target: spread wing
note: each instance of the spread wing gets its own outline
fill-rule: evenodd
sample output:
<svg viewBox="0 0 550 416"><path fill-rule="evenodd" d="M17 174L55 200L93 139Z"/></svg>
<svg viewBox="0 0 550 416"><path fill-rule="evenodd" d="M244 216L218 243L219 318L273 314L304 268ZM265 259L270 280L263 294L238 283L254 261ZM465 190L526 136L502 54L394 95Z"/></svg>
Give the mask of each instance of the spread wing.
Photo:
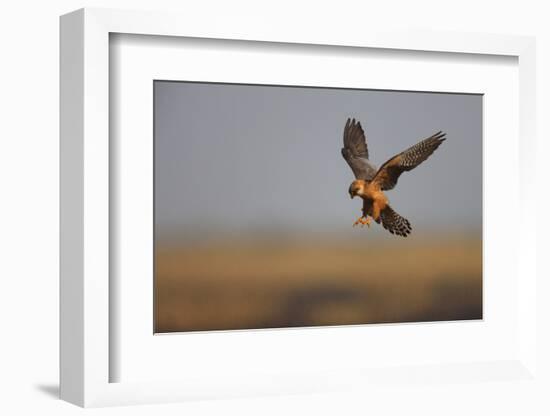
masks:
<svg viewBox="0 0 550 416"><path fill-rule="evenodd" d="M412 170L428 158L441 144L445 139L445 134L440 131L428 138L423 140L411 147L388 160L382 165L374 177L373 182L377 182L382 190L389 190L395 187L399 177L403 172Z"/></svg>
<svg viewBox="0 0 550 416"><path fill-rule="evenodd" d="M344 146L341 150L342 155L351 168L357 180L358 179L370 180L376 175L376 167L370 163L368 159L369 155L365 135L360 123L348 118L344 130L343 140Z"/></svg>

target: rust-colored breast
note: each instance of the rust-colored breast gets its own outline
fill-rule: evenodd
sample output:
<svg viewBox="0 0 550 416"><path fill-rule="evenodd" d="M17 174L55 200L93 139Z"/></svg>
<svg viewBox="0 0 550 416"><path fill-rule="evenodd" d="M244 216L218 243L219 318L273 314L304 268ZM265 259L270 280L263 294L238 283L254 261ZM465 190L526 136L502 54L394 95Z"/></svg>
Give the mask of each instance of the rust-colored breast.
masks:
<svg viewBox="0 0 550 416"><path fill-rule="evenodd" d="M388 199L380 188L378 184L371 182L366 186L364 194L364 198L372 201L371 216L376 220L378 220L381 211L385 209L388 203Z"/></svg>

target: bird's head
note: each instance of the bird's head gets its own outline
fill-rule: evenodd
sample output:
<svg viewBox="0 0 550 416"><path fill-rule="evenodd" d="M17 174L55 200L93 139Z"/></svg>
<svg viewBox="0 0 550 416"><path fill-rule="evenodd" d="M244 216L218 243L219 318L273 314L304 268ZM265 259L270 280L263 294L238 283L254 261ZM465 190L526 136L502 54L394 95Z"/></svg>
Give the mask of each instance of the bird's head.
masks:
<svg viewBox="0 0 550 416"><path fill-rule="evenodd" d="M363 180L356 180L351 183L351 184L348 191L352 199L356 196L360 196L364 193L364 189L365 183Z"/></svg>

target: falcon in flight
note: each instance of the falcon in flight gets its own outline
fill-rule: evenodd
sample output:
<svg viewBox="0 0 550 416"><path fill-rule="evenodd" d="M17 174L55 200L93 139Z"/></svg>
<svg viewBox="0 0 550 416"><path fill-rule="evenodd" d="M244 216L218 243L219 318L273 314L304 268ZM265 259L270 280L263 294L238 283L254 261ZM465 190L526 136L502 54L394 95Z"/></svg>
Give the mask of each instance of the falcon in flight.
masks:
<svg viewBox="0 0 550 416"><path fill-rule="evenodd" d="M345 127L343 136L344 146L341 151L344 158L351 168L356 178L349 187L349 193L351 198L358 196L363 199L362 215L353 225L370 226L371 217L391 233L406 237L411 231L411 226L408 220L396 213L391 207L383 191L391 190L396 186L398 179L403 172L412 170L428 158L441 144L445 139L445 134L440 131L389 159L377 170L369 160L369 154L364 132L360 123L348 118Z"/></svg>

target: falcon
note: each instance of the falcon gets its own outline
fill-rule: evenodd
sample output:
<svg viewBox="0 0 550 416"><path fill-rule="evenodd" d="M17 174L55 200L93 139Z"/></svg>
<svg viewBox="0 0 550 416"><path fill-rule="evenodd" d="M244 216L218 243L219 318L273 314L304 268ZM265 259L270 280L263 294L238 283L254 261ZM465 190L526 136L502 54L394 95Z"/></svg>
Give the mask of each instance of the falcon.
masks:
<svg viewBox="0 0 550 416"><path fill-rule="evenodd" d="M428 158L441 144L445 139L445 134L440 131L405 150L389 159L378 170L369 160L369 153L365 135L360 123L348 118L344 130L343 138L344 146L341 150L342 155L350 167L356 179L351 184L349 188L349 194L352 199L357 196L363 199L362 216L357 219L353 225L370 226L372 218L392 234L406 237L410 234L412 229L409 221L393 210L384 192L393 189L396 185L400 176L403 172L412 170Z"/></svg>

